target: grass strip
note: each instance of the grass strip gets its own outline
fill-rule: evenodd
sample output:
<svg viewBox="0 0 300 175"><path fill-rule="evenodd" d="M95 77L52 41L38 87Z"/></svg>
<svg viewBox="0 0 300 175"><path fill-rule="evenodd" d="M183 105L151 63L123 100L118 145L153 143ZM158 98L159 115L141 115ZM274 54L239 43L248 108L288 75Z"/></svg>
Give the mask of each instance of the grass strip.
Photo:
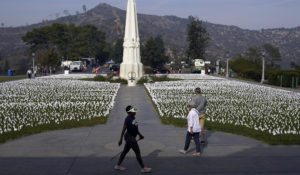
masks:
<svg viewBox="0 0 300 175"><path fill-rule="evenodd" d="M94 126L100 124L105 124L107 121L108 117L96 117L96 118L81 120L80 121L74 120L63 121L59 124L57 124L53 121L49 124L40 125L35 127L25 127L23 128L19 131L14 131L7 133L1 134L0 137L0 143L2 143L15 139L22 137L31 135L44 132L56 130L60 130L67 129L83 127L89 127Z"/></svg>
<svg viewBox="0 0 300 175"><path fill-rule="evenodd" d="M19 80L28 78L25 76L9 76L11 77L8 76L6 77L0 77L0 82L5 82Z"/></svg>

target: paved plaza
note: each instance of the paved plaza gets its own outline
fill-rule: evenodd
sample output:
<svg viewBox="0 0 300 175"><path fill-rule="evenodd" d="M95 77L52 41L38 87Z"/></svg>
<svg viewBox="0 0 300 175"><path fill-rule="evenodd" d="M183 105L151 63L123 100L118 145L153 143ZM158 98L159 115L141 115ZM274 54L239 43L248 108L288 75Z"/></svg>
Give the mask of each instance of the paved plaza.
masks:
<svg viewBox="0 0 300 175"><path fill-rule="evenodd" d="M178 128L171 126L166 126L161 124L156 112L143 86L129 87L125 86L121 86L113 109L106 125L99 125L92 127L46 132L10 141L4 144L0 144L0 175L85 175L116 174L127 175L140 174L140 170L134 154L132 150L128 155L122 164L129 169L123 172L112 170L118 158L111 160L112 157L122 150L123 146L119 147L117 145L120 135L123 123L126 116L125 109L126 105L132 105L138 109L137 116L141 133L146 137L139 143L145 165L153 168L152 174L162 175L173 174L171 175L192 174L236 174L262 174L273 175L300 174L300 146L272 146L250 138L220 132L208 131L207 134L208 145L202 149L202 153L201 157L193 157L192 153L195 149L195 145L191 143L191 152L187 155L178 154L178 150L183 148L186 132L185 128Z"/></svg>

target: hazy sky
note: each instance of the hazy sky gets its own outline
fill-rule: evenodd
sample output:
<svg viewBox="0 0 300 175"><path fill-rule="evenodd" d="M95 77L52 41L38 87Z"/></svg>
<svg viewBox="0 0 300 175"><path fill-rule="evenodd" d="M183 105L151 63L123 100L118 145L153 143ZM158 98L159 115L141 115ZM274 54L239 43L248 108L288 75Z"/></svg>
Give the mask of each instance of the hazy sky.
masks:
<svg viewBox="0 0 300 175"><path fill-rule="evenodd" d="M246 29L255 29L284 27L288 28L300 26L300 0L136 0L138 13L161 15L173 15L186 18L190 15L196 16L205 21L219 24L234 25ZM68 10L71 14L75 14L76 11L83 12L82 7L84 3L88 10L94 7L100 3L107 3L122 9L126 9L127 0L0 0L0 23L4 23L7 26L17 26L35 23L42 21L44 19L53 19L58 15L63 16L63 11Z"/></svg>

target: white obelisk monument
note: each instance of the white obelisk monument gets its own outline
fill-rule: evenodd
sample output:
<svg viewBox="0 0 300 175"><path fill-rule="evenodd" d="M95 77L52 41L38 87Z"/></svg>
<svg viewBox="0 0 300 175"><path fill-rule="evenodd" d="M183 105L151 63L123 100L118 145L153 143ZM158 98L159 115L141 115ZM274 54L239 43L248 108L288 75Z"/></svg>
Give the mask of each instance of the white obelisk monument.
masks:
<svg viewBox="0 0 300 175"><path fill-rule="evenodd" d="M135 86L137 81L143 76L143 64L141 63L140 48L140 41L139 34L137 17L136 2L135 0L128 0L127 8L126 21L125 34L123 48L124 46L123 55L123 62L121 63L120 70L120 78L128 80L128 85L131 86Z"/></svg>

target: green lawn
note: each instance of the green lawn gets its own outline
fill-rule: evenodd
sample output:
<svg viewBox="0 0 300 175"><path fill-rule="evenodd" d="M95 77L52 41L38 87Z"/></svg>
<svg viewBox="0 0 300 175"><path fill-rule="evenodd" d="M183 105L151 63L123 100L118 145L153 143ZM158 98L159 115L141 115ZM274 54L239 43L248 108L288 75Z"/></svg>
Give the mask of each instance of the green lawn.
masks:
<svg viewBox="0 0 300 175"><path fill-rule="evenodd" d="M7 141L26 136L43 132L55 130L67 129L83 127L90 127L99 124L105 124L107 121L108 117L98 117L96 118L88 119L79 121L75 120L64 121L59 124L57 124L53 121L52 123L48 124L41 125L36 127L25 127L23 128L19 131L6 133L1 135L0 139L0 143L3 143Z"/></svg>
<svg viewBox="0 0 300 175"><path fill-rule="evenodd" d="M17 80L24 79L28 78L25 76L9 76L11 77L7 76L0 76L0 82L5 82Z"/></svg>
<svg viewBox="0 0 300 175"><path fill-rule="evenodd" d="M280 135L275 135L275 136L266 132L259 131L242 126L239 126L227 124L222 124L215 122L206 121L205 124L205 130L209 130L225 132L244 136L256 139L272 145L300 145L300 137L297 135L288 134ZM178 127L186 127L187 121L186 119L178 119L171 117L160 117L161 122L166 125L172 125Z"/></svg>

